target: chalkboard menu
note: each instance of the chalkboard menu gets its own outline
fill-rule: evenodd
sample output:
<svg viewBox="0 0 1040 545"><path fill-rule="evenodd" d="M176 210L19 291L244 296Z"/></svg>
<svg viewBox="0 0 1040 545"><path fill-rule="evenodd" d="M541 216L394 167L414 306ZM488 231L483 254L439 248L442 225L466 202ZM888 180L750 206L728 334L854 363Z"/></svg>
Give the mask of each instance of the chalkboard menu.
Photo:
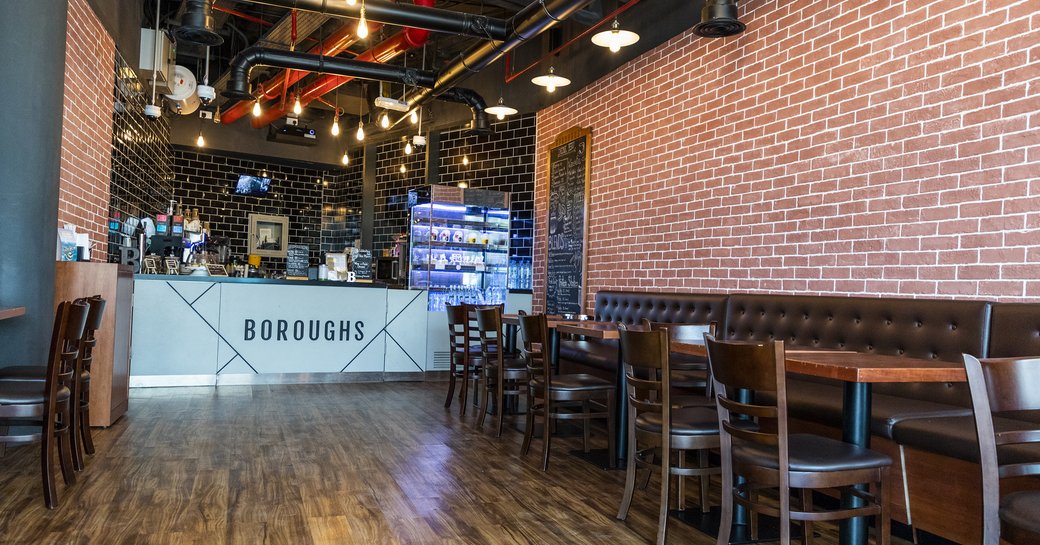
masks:
<svg viewBox="0 0 1040 545"><path fill-rule="evenodd" d="M305 279L308 277L309 259L309 246L302 244L293 244L289 243L287 247L286 276L292 278L292 277Z"/></svg>
<svg viewBox="0 0 1040 545"><path fill-rule="evenodd" d="M559 135L549 149L548 229L546 269L546 314L579 313L583 312L586 244L586 214L588 203L589 181L589 149L591 142L591 131L587 129L572 128Z"/></svg>
<svg viewBox="0 0 1040 545"><path fill-rule="evenodd" d="M353 258L353 266L352 270L355 274L355 279L358 281L372 281L372 254L371 250L359 249Z"/></svg>

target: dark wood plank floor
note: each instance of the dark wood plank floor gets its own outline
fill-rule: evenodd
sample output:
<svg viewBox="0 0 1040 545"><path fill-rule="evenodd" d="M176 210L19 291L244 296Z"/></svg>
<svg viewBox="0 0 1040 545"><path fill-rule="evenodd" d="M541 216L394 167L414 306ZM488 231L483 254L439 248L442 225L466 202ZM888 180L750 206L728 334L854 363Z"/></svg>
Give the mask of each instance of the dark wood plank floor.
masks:
<svg viewBox="0 0 1040 545"><path fill-rule="evenodd" d="M72 488L60 487L61 507L52 513L42 506L36 446L12 448L0 460L0 543L37 544L409 544L651 544L656 530L656 482L645 492L637 492L628 522L614 520L623 485L623 471L602 471L566 453L580 446L580 437L555 441L551 471L541 473L536 441L528 458L518 456L522 434L509 428L500 439L472 428L473 417L442 409L444 382L270 386L237 386L133 390L129 414L108 430L94 430L98 451ZM675 521L668 542L697 545L714 543L714 539ZM834 545L833 532L827 529L817 543Z"/></svg>

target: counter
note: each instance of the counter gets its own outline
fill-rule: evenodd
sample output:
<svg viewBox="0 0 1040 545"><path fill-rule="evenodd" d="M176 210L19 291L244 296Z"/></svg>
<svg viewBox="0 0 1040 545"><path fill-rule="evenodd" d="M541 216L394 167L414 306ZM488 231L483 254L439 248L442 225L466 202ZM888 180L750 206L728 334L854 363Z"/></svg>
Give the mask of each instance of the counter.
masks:
<svg viewBox="0 0 1040 545"><path fill-rule="evenodd" d="M389 289L383 284L192 276L139 275L134 279L133 328L131 347L131 386L151 386L397 380L419 376L427 370L427 292Z"/></svg>

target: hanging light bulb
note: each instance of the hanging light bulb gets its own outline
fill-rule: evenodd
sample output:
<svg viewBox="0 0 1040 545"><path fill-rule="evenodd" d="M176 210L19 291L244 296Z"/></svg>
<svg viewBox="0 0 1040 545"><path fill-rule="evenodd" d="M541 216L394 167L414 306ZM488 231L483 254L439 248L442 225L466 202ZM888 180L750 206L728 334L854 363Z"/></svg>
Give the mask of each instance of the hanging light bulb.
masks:
<svg viewBox="0 0 1040 545"><path fill-rule="evenodd" d="M349 6L353 6L357 4L356 0L346 0L346 4Z"/></svg>
<svg viewBox="0 0 1040 545"><path fill-rule="evenodd" d="M403 174L405 174L407 171L406 165L402 164L399 169L399 171Z"/></svg>
<svg viewBox="0 0 1040 545"><path fill-rule="evenodd" d="M302 106L298 92L295 98L294 106L293 104L293 110L294 114L298 116L302 113Z"/></svg>
<svg viewBox="0 0 1040 545"><path fill-rule="evenodd" d="M608 48L611 52L615 53L619 51L621 47L625 47L636 43L640 38L638 34L634 32L620 29L618 20L615 19L610 30L603 31L596 34L592 37L592 41L595 45Z"/></svg>
<svg viewBox="0 0 1040 545"><path fill-rule="evenodd" d="M413 125L417 123L419 118L417 110L413 110L410 115L410 121Z"/></svg>
<svg viewBox="0 0 1040 545"><path fill-rule="evenodd" d="M252 110L252 114L254 117L258 117L262 115L262 110L261 105L258 97L253 104Z"/></svg>
<svg viewBox="0 0 1040 545"><path fill-rule="evenodd" d="M468 166L469 162L468 156L464 155L462 159L462 162L463 166Z"/></svg>
<svg viewBox="0 0 1040 545"><path fill-rule="evenodd" d="M384 129L388 129L390 126L390 119L387 113L385 111L380 118L380 126Z"/></svg>
<svg viewBox="0 0 1040 545"><path fill-rule="evenodd" d="M205 140L202 134L201 129L196 140L196 145L199 147L204 147L205 145Z"/></svg>
<svg viewBox="0 0 1040 545"><path fill-rule="evenodd" d="M340 133L340 127L338 121L338 115L335 115L333 123L331 127L331 134L334 136L338 136Z"/></svg>
<svg viewBox="0 0 1040 545"><path fill-rule="evenodd" d="M350 159L349 154L347 150L345 150L341 158L341 163L344 165L349 165L350 161Z"/></svg>
<svg viewBox="0 0 1040 545"><path fill-rule="evenodd" d="M549 70L548 74L539 76L532 79L533 84L545 87L547 92L551 93L555 91L557 87L561 87L571 84L570 80L561 76L556 75L552 65Z"/></svg>
<svg viewBox="0 0 1040 545"><path fill-rule="evenodd" d="M220 124L221 122L221 113L219 105L218 105L215 111L213 118L213 123L216 124Z"/></svg>
<svg viewBox="0 0 1040 545"><path fill-rule="evenodd" d="M357 28L356 32L359 39L365 39L369 35L369 31L367 27L367 21L366 21L364 4L362 4L360 11L360 17L358 21Z"/></svg>
<svg viewBox="0 0 1040 545"><path fill-rule="evenodd" d="M359 120L359 125L356 134L356 139L359 141L363 141L365 137L365 133L363 128L363 124L364 123Z"/></svg>
<svg viewBox="0 0 1040 545"><path fill-rule="evenodd" d="M488 113L495 115L498 120L503 120L508 115L512 115L519 112L515 109L505 105L503 97L500 96L500 98L497 104L485 110Z"/></svg>
<svg viewBox="0 0 1040 545"><path fill-rule="evenodd" d="M405 143L404 152L406 155L410 155L413 151L413 147L410 141Z"/></svg>

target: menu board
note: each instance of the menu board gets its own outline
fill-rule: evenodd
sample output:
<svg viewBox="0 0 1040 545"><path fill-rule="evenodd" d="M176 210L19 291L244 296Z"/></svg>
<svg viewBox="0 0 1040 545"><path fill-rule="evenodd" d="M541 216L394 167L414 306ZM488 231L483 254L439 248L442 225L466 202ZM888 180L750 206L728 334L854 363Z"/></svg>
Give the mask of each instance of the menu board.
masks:
<svg viewBox="0 0 1040 545"><path fill-rule="evenodd" d="M583 312L586 244L586 225L589 190L589 148L591 144L591 133L590 129L572 128L559 135L549 149L548 229L546 269L545 314L579 313Z"/></svg>
<svg viewBox="0 0 1040 545"><path fill-rule="evenodd" d="M357 281L372 281L372 254L371 250L363 249L359 249L353 258L353 266L352 270Z"/></svg>
<svg viewBox="0 0 1040 545"><path fill-rule="evenodd" d="M287 247L286 276L291 278L293 277L306 279L308 277L309 259L310 250L308 245L300 244L293 244L289 243Z"/></svg>

